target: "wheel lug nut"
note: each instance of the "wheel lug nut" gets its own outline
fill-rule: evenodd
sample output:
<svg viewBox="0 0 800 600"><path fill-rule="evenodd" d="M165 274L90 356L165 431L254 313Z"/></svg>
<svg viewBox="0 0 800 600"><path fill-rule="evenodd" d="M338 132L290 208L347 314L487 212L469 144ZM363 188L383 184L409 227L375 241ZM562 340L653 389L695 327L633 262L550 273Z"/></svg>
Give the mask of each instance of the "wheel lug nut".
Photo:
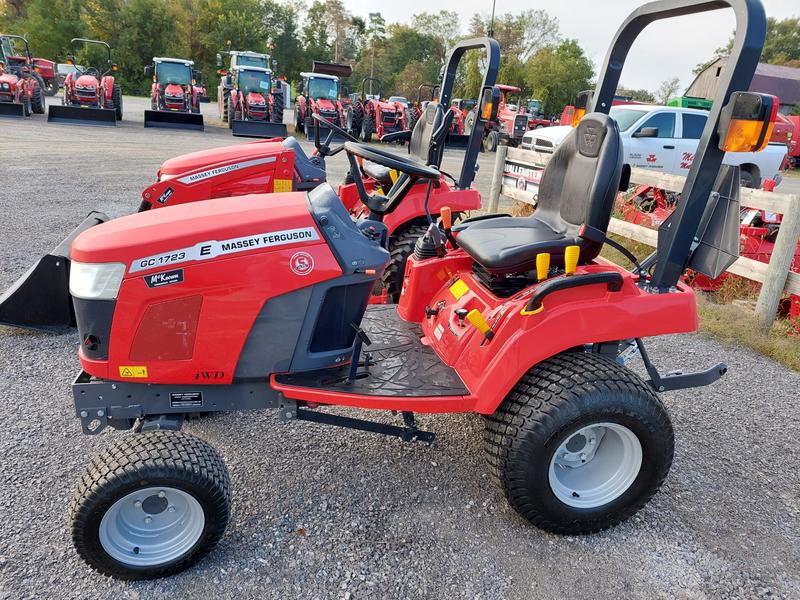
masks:
<svg viewBox="0 0 800 600"><path fill-rule="evenodd" d="M134 505L136 508L140 508L142 506L142 502L140 500L136 500L134 503Z"/></svg>
<svg viewBox="0 0 800 600"><path fill-rule="evenodd" d="M159 491L158 496L160 498L164 498L166 494L165 493L164 491Z"/></svg>
<svg viewBox="0 0 800 600"><path fill-rule="evenodd" d="M173 513L174 513L176 509L175 508L174 506L169 506L168 508L168 512Z"/></svg>
<svg viewBox="0 0 800 600"><path fill-rule="evenodd" d="M144 522L148 524L152 522L152 517L149 516L144 519Z"/></svg>
<svg viewBox="0 0 800 600"><path fill-rule="evenodd" d="M580 458L583 461L587 460L586 459L586 455L585 453L581 453Z"/></svg>

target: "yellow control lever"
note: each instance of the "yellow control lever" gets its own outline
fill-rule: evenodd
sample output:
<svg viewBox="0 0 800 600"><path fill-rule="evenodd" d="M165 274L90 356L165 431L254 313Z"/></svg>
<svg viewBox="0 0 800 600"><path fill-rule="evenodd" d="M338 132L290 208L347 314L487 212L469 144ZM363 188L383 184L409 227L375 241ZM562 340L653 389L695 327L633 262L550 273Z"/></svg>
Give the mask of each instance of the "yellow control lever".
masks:
<svg viewBox="0 0 800 600"><path fill-rule="evenodd" d="M452 212L450 206L443 206L440 211L440 215L443 226L446 231L451 229L452 223Z"/></svg>
<svg viewBox="0 0 800 600"><path fill-rule="evenodd" d="M536 255L536 261L537 279L539 282L543 281L547 278L549 270L550 262L550 258L551 258L549 253L541 253Z"/></svg>
<svg viewBox="0 0 800 600"><path fill-rule="evenodd" d="M486 336L487 339L491 339L493 335L489 325L484 318L481 312L477 309L471 309L465 318L479 331Z"/></svg>
<svg viewBox="0 0 800 600"><path fill-rule="evenodd" d="M576 245L566 247L564 256L565 274L570 275L575 273L580 255L580 247Z"/></svg>

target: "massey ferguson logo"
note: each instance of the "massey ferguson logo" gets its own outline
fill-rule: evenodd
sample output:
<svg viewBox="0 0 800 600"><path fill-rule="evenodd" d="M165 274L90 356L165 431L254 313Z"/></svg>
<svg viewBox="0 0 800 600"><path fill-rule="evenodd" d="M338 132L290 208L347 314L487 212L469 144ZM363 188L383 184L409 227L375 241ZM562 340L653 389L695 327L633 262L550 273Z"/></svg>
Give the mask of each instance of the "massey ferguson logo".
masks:
<svg viewBox="0 0 800 600"><path fill-rule="evenodd" d="M182 283L184 279L184 273L182 268L175 270L157 273L143 277L146 283L149 288L155 288L173 284Z"/></svg>
<svg viewBox="0 0 800 600"><path fill-rule="evenodd" d="M656 162L657 158L658 157L654 154L650 154L646 157L646 161L651 164Z"/></svg>
<svg viewBox="0 0 800 600"><path fill-rule="evenodd" d="M290 266L292 271L297 275L303 276L311 273L314 267L314 261L312 256L305 252L299 252L294 254L290 260Z"/></svg>
<svg viewBox="0 0 800 600"><path fill-rule="evenodd" d="M597 132L595 128L586 126L583 135L585 144L591 147L596 143L597 137Z"/></svg>

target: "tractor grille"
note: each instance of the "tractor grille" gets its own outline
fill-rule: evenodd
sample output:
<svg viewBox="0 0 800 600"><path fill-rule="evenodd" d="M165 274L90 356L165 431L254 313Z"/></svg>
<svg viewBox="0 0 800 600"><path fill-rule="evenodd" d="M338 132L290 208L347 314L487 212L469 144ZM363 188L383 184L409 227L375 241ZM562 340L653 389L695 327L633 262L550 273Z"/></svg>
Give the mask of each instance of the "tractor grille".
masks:
<svg viewBox="0 0 800 600"><path fill-rule="evenodd" d="M338 118L337 111L333 110L320 110L320 116L329 120L335 120Z"/></svg>
<svg viewBox="0 0 800 600"><path fill-rule="evenodd" d="M387 110L382 110L382 119L383 123L388 125L392 125L396 124L397 116L395 112Z"/></svg>
<svg viewBox="0 0 800 600"><path fill-rule="evenodd" d="M96 93L96 87L91 87L75 86L75 90L77 94L88 96L94 96Z"/></svg>
<svg viewBox="0 0 800 600"><path fill-rule="evenodd" d="M528 121L526 115L517 115L514 120L514 130L513 135L515 139L521 139L524 134L527 130L527 125Z"/></svg>

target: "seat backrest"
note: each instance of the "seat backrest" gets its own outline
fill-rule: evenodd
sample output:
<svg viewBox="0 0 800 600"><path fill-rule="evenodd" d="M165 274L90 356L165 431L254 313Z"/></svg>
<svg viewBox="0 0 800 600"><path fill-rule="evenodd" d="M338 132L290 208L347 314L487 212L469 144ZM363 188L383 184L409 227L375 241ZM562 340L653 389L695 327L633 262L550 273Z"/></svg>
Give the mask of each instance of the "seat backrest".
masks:
<svg viewBox="0 0 800 600"><path fill-rule="evenodd" d="M575 129L569 133L555 151L545 169L541 179L535 216L553 229L568 236L576 236L581 225L586 224L601 231L606 232L623 171L623 152L619 129L615 120L603 113L590 113L583 118ZM581 262L592 260L599 254L602 244L583 240L581 255Z"/></svg>
<svg viewBox="0 0 800 600"><path fill-rule="evenodd" d="M412 132L409 144L409 153L427 165L439 167L441 163L446 138L453 116L452 111L445 111L441 104L431 102L423 110Z"/></svg>

